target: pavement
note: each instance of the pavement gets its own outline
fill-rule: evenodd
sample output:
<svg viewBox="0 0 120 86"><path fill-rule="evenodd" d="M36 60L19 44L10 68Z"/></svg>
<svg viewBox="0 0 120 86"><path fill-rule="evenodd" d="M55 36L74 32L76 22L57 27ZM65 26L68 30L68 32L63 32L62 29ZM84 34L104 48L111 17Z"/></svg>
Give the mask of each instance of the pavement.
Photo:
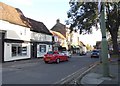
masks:
<svg viewBox="0 0 120 86"><path fill-rule="evenodd" d="M80 86L82 85L83 86L90 86L88 85L95 86L107 86L105 85L110 86L120 86L120 82L119 78L120 72L120 67L119 69L120 61L119 63L117 58L111 58L111 61L109 63L109 70L110 74L109 75L111 76L107 77L103 77L103 74L102 63L100 63L96 66L93 68L83 76L82 77L79 81Z"/></svg>

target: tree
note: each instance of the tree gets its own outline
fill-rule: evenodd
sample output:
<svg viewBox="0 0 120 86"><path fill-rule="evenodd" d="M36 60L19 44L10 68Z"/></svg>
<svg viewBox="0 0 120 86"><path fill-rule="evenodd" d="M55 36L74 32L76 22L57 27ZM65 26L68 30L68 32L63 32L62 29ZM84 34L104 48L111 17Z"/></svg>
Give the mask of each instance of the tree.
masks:
<svg viewBox="0 0 120 86"><path fill-rule="evenodd" d="M92 50L92 46L88 44L86 46L87 50L90 50L88 51Z"/></svg>
<svg viewBox="0 0 120 86"><path fill-rule="evenodd" d="M78 2L74 0L70 0L69 5L70 3L70 10L67 12L68 16L68 21L67 21L70 25L70 30L72 30L70 31L77 30L81 33L80 34L92 33L92 26L93 26L97 27L95 28L98 29L99 18L100 14L98 12L98 2ZM118 53L118 47L117 40L118 34L118 30L120 26L120 1L118 2L106 2L105 6L106 10L106 28L110 33L113 45L113 49L115 54Z"/></svg>

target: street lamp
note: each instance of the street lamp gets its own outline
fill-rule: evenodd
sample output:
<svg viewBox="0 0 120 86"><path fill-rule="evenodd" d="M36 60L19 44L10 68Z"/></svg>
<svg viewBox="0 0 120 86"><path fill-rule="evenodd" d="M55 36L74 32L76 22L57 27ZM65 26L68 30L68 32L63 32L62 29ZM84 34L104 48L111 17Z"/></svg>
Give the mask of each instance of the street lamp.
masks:
<svg viewBox="0 0 120 86"><path fill-rule="evenodd" d="M104 12L105 8L104 10L105 4L105 2L101 2L102 4L101 10L100 15L101 13L100 18L100 26L102 35L102 39L101 50L102 64L103 68L103 76L105 77L109 77L109 69L108 56L108 46L106 38L106 31L105 18L105 10Z"/></svg>

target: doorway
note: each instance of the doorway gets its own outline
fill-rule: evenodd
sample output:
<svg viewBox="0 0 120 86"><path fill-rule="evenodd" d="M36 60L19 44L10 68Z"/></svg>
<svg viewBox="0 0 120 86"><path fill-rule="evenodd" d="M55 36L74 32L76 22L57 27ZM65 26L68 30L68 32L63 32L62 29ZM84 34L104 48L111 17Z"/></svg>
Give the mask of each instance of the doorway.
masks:
<svg viewBox="0 0 120 86"><path fill-rule="evenodd" d="M37 43L31 43L31 58L37 58Z"/></svg>
<svg viewBox="0 0 120 86"><path fill-rule="evenodd" d="M4 62L4 40L5 32L1 31L0 32L0 63Z"/></svg>

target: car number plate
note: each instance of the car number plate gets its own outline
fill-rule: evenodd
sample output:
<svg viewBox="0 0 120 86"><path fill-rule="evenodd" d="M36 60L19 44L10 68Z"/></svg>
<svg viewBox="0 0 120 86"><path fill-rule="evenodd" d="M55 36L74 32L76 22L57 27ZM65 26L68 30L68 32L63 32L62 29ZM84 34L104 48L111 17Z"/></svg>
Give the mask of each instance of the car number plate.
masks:
<svg viewBox="0 0 120 86"><path fill-rule="evenodd" d="M49 61L51 59L46 59L46 61Z"/></svg>

